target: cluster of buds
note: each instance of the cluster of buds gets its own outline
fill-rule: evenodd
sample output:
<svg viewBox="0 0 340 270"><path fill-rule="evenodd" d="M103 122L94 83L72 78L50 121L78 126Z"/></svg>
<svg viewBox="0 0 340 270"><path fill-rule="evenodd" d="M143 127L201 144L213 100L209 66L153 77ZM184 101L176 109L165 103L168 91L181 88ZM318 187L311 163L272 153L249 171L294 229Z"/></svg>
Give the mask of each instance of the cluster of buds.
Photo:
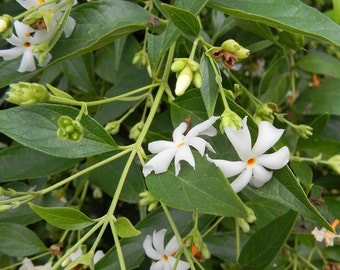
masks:
<svg viewBox="0 0 340 270"><path fill-rule="evenodd" d="M79 121L75 120L74 120L68 116L61 116L58 121L58 124L59 128L57 132L58 137L61 139L77 142L81 140L84 134L83 127Z"/></svg>
<svg viewBox="0 0 340 270"><path fill-rule="evenodd" d="M112 121L106 124L105 129L106 131L112 135L116 135L119 131L120 130L120 126L121 122L116 120L117 121Z"/></svg>
<svg viewBox="0 0 340 270"><path fill-rule="evenodd" d="M11 16L7 14L3 14L5 15L0 16L0 33L1 33L3 38L8 38L13 32L13 24L14 18Z"/></svg>
<svg viewBox="0 0 340 270"><path fill-rule="evenodd" d="M220 129L223 134L225 128L228 127L233 128L231 129L237 130L241 129L242 125L242 118L239 116L233 111L228 108L222 113L221 117L220 128Z"/></svg>
<svg viewBox="0 0 340 270"><path fill-rule="evenodd" d="M193 83L195 87L200 88L202 84L202 75L200 69L200 65L196 62L192 60L185 58L176 58L171 66L171 71L176 72L177 74L177 80L175 90L175 94L178 96L183 95L186 90L187 90L191 83Z"/></svg>
<svg viewBox="0 0 340 270"><path fill-rule="evenodd" d="M142 121L137 123L130 129L130 131L129 138L136 141L139 137L141 132L144 125L144 122Z"/></svg>
<svg viewBox="0 0 340 270"><path fill-rule="evenodd" d="M36 103L42 102L46 102L49 100L50 94L49 94L47 89L42 85L36 83L20 82L16 84L10 84L10 90L11 91L7 92L8 97L6 99L6 100L11 103L23 106L27 106L32 105Z"/></svg>
<svg viewBox="0 0 340 270"><path fill-rule="evenodd" d="M142 206L148 206L148 211L150 212L156 208L157 207L159 202L155 196L150 192L146 190L139 194L140 198L141 196L141 201L140 199L139 204Z"/></svg>
<svg viewBox="0 0 340 270"><path fill-rule="evenodd" d="M229 39L225 41L224 41L222 45L219 47L214 47L210 49L207 53L207 55L212 57L215 59L221 60L222 64L226 67L228 68L232 68L237 61L240 60L247 58L250 54L249 50L243 47L233 39Z"/></svg>
<svg viewBox="0 0 340 270"><path fill-rule="evenodd" d="M145 50L142 50L136 53L135 54L132 61L133 64L138 66L141 67L146 67L147 69L147 71L150 77L152 77L152 73L150 64L149 60L148 55Z"/></svg>
<svg viewBox="0 0 340 270"><path fill-rule="evenodd" d="M198 230L197 228L194 228L185 238L183 242L185 246L191 249L192 254L197 260L201 262L211 257L211 254L207 246L204 242L201 234Z"/></svg>
<svg viewBox="0 0 340 270"><path fill-rule="evenodd" d="M276 104L274 103L264 103L258 108L253 117L254 117L255 122L258 124L262 121L267 121L271 123L273 123L274 119L274 115L273 114L274 112L278 112L278 108Z"/></svg>

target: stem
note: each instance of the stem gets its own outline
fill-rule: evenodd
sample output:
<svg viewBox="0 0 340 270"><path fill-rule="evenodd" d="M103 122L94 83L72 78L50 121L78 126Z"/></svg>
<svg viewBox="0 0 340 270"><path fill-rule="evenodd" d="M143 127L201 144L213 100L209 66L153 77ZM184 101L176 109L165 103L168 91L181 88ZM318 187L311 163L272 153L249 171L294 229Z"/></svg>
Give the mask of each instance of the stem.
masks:
<svg viewBox="0 0 340 270"><path fill-rule="evenodd" d="M237 263L240 253L240 230L239 226L237 222L237 218L235 218L235 230L236 246L236 261Z"/></svg>
<svg viewBox="0 0 340 270"><path fill-rule="evenodd" d="M117 253L118 258L121 270L125 270L126 268L123 254L119 239L118 234L113 220L112 218L109 220L111 229L113 234L113 237L115 242Z"/></svg>
<svg viewBox="0 0 340 270"><path fill-rule="evenodd" d="M199 36L198 39L197 37L193 43L193 46L190 53L189 60L190 62L190 60L194 60L195 53L198 45L198 40L199 42L200 38Z"/></svg>

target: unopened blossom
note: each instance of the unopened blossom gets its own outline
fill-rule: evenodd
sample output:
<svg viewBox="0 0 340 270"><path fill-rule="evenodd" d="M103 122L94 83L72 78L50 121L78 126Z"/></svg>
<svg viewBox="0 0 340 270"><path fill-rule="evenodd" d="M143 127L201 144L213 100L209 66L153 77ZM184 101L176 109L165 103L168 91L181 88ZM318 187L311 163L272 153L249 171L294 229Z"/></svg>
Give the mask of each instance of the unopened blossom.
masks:
<svg viewBox="0 0 340 270"><path fill-rule="evenodd" d="M241 160L239 161L216 160L208 158L208 160L214 163L218 167L219 167L226 177L239 176L230 184L236 193L242 190L248 183L254 187L261 187L272 178L273 172L266 169L266 168L274 170L280 169L288 163L290 154L287 146L284 146L274 153L266 154L264 153L273 146L283 134L284 130L275 128L273 125L266 121L261 121L259 124L259 128L258 137L253 147L249 130L247 124L247 117L245 117L242 124L243 128L241 130L237 130L227 127L225 129L226 134L236 151Z"/></svg>
<svg viewBox="0 0 340 270"><path fill-rule="evenodd" d="M174 131L172 135L174 141L169 141L161 140L149 143L148 148L150 152L156 155L144 165L143 170L144 177L148 175L153 171L157 174L163 173L167 171L171 162L175 157L175 175L177 176L181 170L180 161L183 160L187 161L195 169L195 162L190 146L194 147L203 157L206 147L211 151L215 152L211 145L207 141L197 136L201 135L214 136L217 134L217 130L212 126L219 117L213 117L195 126L186 133L189 124L183 121Z"/></svg>
<svg viewBox="0 0 340 270"><path fill-rule="evenodd" d="M18 69L19 72L32 71L36 70L36 66L34 58L38 58L39 54L33 53L34 46L38 45L44 41L48 38L48 33L44 30L39 31L34 34L35 30L29 26L19 21L15 21L14 26L16 33L11 35L12 36L6 39L9 43L16 47L10 49L0 50L0 57L3 57L4 60L11 60L21 56L22 54L22 59L20 65ZM51 56L49 54L47 58L41 65L46 64L50 60Z"/></svg>
<svg viewBox="0 0 340 270"><path fill-rule="evenodd" d="M174 269L176 262L176 257L175 257L179 247L179 245L175 236L173 236L164 249L164 238L166 233L166 229L163 229L158 232L154 231L153 235L147 235L143 243L143 247L147 256L152 259L156 261L151 264L150 270L169 270ZM176 270L185 270L190 268L189 264L185 261L179 260L177 266Z"/></svg>
<svg viewBox="0 0 340 270"><path fill-rule="evenodd" d="M52 264L53 263L49 262L42 266L34 266L30 259L26 258L24 258L22 266L18 269L21 270L48 270L52 269Z"/></svg>
<svg viewBox="0 0 340 270"><path fill-rule="evenodd" d="M324 241L326 247L328 246L332 246L334 245L334 241L337 237L338 238L340 239L340 235L334 233L330 231L325 228L324 227L319 230L316 226L311 233L313 234L316 240L316 241L320 242ZM331 225L331 226L334 230L339 224L339 219L336 219Z"/></svg>
<svg viewBox="0 0 340 270"><path fill-rule="evenodd" d="M64 267L72 262L76 261L78 259L82 256L86 256L90 255L90 260L92 257L92 261L91 264L95 265L101 258L105 255L103 251L101 250L96 251L94 255L93 254L91 255L89 253L85 255L81 246L79 246L79 247L75 252L71 253L69 257L62 263L63 268Z"/></svg>

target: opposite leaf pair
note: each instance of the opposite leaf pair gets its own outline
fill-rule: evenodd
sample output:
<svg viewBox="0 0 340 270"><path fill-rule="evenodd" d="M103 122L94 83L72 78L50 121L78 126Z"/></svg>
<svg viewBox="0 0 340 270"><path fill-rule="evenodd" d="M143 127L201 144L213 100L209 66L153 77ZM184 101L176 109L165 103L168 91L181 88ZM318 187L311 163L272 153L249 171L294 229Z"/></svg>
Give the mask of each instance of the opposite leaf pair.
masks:
<svg viewBox="0 0 340 270"><path fill-rule="evenodd" d="M284 146L275 153L267 154L263 154L269 149L279 140L285 130L278 129L266 121L259 122L259 128L258 137L253 147L249 130L247 124L247 116L243 120L241 130L235 130L229 127L225 127L225 133L235 149L241 161L230 161L217 159L215 160L208 157L208 161L212 162L219 167L226 177L230 177L240 174L231 184L235 192L239 192L249 183L255 187L260 187L272 178L272 172L265 169L266 168L274 170L280 169L288 163L290 153L288 147ZM219 117L214 116L189 130L185 136L188 125L186 122L181 123L173 132L173 142L161 140L150 143L148 147L149 151L156 155L144 165L143 170L144 177L148 175L153 171L157 174L162 173L167 171L171 161L175 157L175 175L178 176L180 169L180 161L185 159L195 170L195 162L190 147L193 146L203 157L206 147L211 151L215 152L211 145L203 139L197 136L201 135L214 136L218 133L212 125L216 122Z"/></svg>

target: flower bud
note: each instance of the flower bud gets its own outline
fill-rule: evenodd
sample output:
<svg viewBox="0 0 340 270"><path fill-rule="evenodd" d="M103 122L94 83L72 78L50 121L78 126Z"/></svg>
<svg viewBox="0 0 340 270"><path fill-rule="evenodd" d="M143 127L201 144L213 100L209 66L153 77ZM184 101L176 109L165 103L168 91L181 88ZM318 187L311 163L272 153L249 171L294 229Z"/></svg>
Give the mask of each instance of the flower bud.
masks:
<svg viewBox="0 0 340 270"><path fill-rule="evenodd" d="M19 105L24 106L28 106L36 103L49 101L49 96L50 96L46 88L42 85L36 83L20 82L16 84L10 84L10 88L11 88L9 92L7 92L8 97L6 99L8 102Z"/></svg>
<svg viewBox="0 0 340 270"><path fill-rule="evenodd" d="M241 60L246 58L250 55L250 51L249 50L242 47L242 48L236 51L235 54L237 56L238 60Z"/></svg>
<svg viewBox="0 0 340 270"><path fill-rule="evenodd" d="M7 204L3 205L0 205L0 213L3 213L9 210L14 208L16 205L14 204Z"/></svg>
<svg viewBox="0 0 340 270"><path fill-rule="evenodd" d="M334 156L329 159L328 160L328 166L332 169L337 173L340 174L340 155L336 155Z"/></svg>
<svg viewBox="0 0 340 270"><path fill-rule="evenodd" d="M199 70L195 72L194 71L193 79L193 83L195 87L200 88L202 85L202 76L200 70Z"/></svg>
<svg viewBox="0 0 340 270"><path fill-rule="evenodd" d="M178 72L182 71L185 66L186 66L188 62L187 59L186 59L178 58L180 59L175 59L171 66L171 71L174 72Z"/></svg>
<svg viewBox="0 0 340 270"><path fill-rule="evenodd" d="M92 194L94 199L101 199L103 196L102 190L98 187L94 187L96 188L94 189Z"/></svg>
<svg viewBox="0 0 340 270"><path fill-rule="evenodd" d="M313 128L307 125L299 125L295 127L295 129L302 138L307 139L309 139L307 138L313 135Z"/></svg>
<svg viewBox="0 0 340 270"><path fill-rule="evenodd" d="M227 126L235 130L237 130L241 129L242 125L242 118L239 116L234 112L229 109L227 109L222 113L221 118L220 129L223 134L223 132Z"/></svg>
<svg viewBox="0 0 340 270"><path fill-rule="evenodd" d="M0 17L0 32L2 35L4 39L5 39L11 36L13 32L13 23L14 19L12 16L5 14L1 16Z"/></svg>
<svg viewBox="0 0 340 270"><path fill-rule="evenodd" d="M262 121L267 121L271 123L273 122L274 118L273 113L273 109L271 108L277 108L276 104L272 103L264 103L264 104L259 107L261 108L258 108L254 115L254 119L257 124Z"/></svg>
<svg viewBox="0 0 340 270"><path fill-rule="evenodd" d="M58 121L58 124L59 128L57 132L58 137L65 140L67 139L71 141L77 142L81 140L83 136L83 128L79 121L73 119L67 116L61 116Z"/></svg>
<svg viewBox="0 0 340 270"><path fill-rule="evenodd" d="M190 69L194 72L198 71L200 70L200 66L199 63L190 60L189 62L188 60L188 63L190 67Z"/></svg>
<svg viewBox="0 0 340 270"><path fill-rule="evenodd" d="M134 140L136 141L139 137L139 136L144 125L144 122L139 122L137 123L132 127L130 131L129 138Z"/></svg>
<svg viewBox="0 0 340 270"><path fill-rule="evenodd" d="M146 50L142 50L136 53L135 54L132 61L133 64L142 67L146 66L148 62L148 56L146 52L144 51Z"/></svg>
<svg viewBox="0 0 340 270"><path fill-rule="evenodd" d="M229 40L224 41L221 46L221 50L226 51L232 52L234 53L242 48L242 46L238 45L240 44L236 42L236 41L232 39L227 39Z"/></svg>
<svg viewBox="0 0 340 270"><path fill-rule="evenodd" d="M142 198L141 199L139 202L140 205L143 206L148 206L148 211L150 212L156 208L159 202L152 194L152 193L148 191L145 191L141 193L138 195Z"/></svg>
<svg viewBox="0 0 340 270"><path fill-rule="evenodd" d="M194 257L199 261L203 261L210 258L211 254L207 246L204 242L201 234L196 227L185 237L184 241L184 245L191 248L191 252Z"/></svg>
<svg viewBox="0 0 340 270"><path fill-rule="evenodd" d="M247 216L246 220L248 223L252 223L256 221L256 217L254 212L251 208L247 207L246 212L247 210Z"/></svg>
<svg viewBox="0 0 340 270"><path fill-rule="evenodd" d="M187 65L179 74L176 84L175 93L178 96L183 95L191 83L191 82L193 78L193 73L190 67Z"/></svg>
<svg viewBox="0 0 340 270"><path fill-rule="evenodd" d="M242 229L242 231L246 233L250 231L250 227L248 223L249 222L247 222L242 218L237 218L237 222L238 226Z"/></svg>
<svg viewBox="0 0 340 270"><path fill-rule="evenodd" d="M107 123L105 127L105 130L112 135L114 135L118 133L120 128L120 121L113 121L108 123Z"/></svg>

